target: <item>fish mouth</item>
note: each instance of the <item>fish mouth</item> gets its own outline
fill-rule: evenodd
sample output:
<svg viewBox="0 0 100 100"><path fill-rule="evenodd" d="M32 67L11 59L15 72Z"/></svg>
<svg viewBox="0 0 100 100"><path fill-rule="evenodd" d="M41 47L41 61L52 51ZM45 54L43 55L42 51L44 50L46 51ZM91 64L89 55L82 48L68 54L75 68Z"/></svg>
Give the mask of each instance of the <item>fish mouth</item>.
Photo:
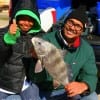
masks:
<svg viewBox="0 0 100 100"><path fill-rule="evenodd" d="M45 55L39 55L38 58L38 60L39 58L42 62L43 58L45 58Z"/></svg>

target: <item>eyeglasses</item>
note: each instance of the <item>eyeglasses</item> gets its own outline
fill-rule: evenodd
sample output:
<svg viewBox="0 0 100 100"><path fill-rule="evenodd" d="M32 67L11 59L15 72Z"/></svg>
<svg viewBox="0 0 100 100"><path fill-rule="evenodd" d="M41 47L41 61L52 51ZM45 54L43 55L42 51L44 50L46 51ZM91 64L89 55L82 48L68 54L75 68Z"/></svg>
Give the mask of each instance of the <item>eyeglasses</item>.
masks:
<svg viewBox="0 0 100 100"><path fill-rule="evenodd" d="M70 27L74 26L74 27L76 31L80 31L83 30L83 27L78 24L77 25L74 21L70 20L67 20L67 23L66 24Z"/></svg>

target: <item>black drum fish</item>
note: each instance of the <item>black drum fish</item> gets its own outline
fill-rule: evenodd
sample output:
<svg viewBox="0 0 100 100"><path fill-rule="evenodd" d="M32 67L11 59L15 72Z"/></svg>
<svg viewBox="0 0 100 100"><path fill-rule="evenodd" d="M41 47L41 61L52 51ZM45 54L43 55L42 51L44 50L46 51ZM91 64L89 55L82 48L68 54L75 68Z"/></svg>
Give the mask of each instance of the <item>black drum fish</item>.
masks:
<svg viewBox="0 0 100 100"><path fill-rule="evenodd" d="M42 64L42 67L44 67L52 77L60 83L65 86L68 82L69 84L69 78L70 80L69 76L72 76L72 72L70 66L66 63L65 63L62 55L60 50L55 46L51 43L41 38L37 37L33 37L31 40L35 51Z"/></svg>

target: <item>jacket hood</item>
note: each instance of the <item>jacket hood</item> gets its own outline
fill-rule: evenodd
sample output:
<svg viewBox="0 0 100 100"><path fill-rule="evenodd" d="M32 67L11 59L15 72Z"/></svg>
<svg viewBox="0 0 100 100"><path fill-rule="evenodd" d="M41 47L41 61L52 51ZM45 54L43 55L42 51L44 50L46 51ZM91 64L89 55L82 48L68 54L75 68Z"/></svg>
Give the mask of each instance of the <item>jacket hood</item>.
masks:
<svg viewBox="0 0 100 100"><path fill-rule="evenodd" d="M25 15L29 16L34 19L35 23L35 25L29 32L29 33L38 32L40 31L41 27L40 22L40 18L38 10L36 5L36 1L34 0L19 0L19 1L16 5L15 9L14 10L14 14L13 15L15 19L18 19L16 18L20 15ZM18 20L16 20L16 21L17 21Z"/></svg>

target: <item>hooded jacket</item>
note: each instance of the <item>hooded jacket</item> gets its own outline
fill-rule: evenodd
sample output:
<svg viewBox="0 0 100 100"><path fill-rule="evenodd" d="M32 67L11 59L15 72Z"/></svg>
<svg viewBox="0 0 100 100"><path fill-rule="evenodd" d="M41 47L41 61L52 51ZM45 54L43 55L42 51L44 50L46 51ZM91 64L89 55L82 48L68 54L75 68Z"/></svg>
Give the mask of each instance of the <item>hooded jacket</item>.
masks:
<svg viewBox="0 0 100 100"><path fill-rule="evenodd" d="M30 30L26 33L28 35L22 35L22 33L20 29L18 29L15 35L11 35L9 32L9 31L1 36L0 41L0 72L0 88L1 88L8 91L12 92L19 93L21 92L24 80L26 74L26 70L27 70L25 66L26 62L25 64L26 59L30 59L31 57L30 53L29 52L32 46L31 43L30 39L34 36L35 36L37 31L38 33L40 29L40 23L39 14L36 7L34 6L34 2L31 0L20 0L20 2L18 2L16 7L15 8L14 13L12 18L15 18L17 23L17 17L20 15L27 15L34 19L35 23L35 26ZM2 61L3 58L3 63Z"/></svg>

